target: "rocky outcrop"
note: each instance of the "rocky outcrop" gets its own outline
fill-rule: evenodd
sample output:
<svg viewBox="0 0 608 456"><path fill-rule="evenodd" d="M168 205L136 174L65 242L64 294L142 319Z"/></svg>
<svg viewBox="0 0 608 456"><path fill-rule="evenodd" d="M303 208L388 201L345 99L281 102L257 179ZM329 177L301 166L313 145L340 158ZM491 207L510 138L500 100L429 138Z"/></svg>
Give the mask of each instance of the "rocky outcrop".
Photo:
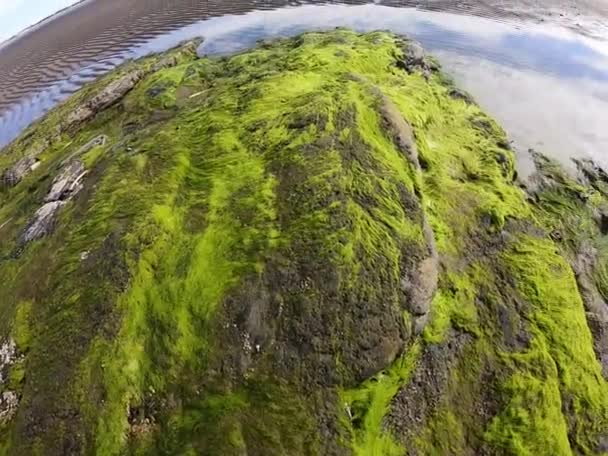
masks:
<svg viewBox="0 0 608 456"><path fill-rule="evenodd" d="M54 229L57 215L60 209L83 188L83 180L87 173L83 163L78 160L74 160L64 168L62 172L55 178L44 200L45 204L37 210L32 219L21 236L21 243L24 244L39 239L52 233Z"/></svg>
<svg viewBox="0 0 608 456"><path fill-rule="evenodd" d="M95 137L81 147L73 153L63 160L61 166L63 166L75 159L82 156L96 147L100 147L106 145L109 139L107 135L102 134Z"/></svg>
<svg viewBox="0 0 608 456"><path fill-rule="evenodd" d="M604 316L601 300L608 296L605 238L608 201L602 173L588 166L587 181L571 182L550 166L534 192L526 194L514 181L514 158L505 135L491 118L455 90L418 46L386 33L360 34L339 30L278 40L232 57L196 59L190 50L175 58L166 55L132 63L86 90L94 95L70 121L76 134L63 134L44 156L44 175L2 193L0 242L0 316L25 308L13 334L20 345L26 339L27 363L2 372L0 418L13 416L1 425L0 447L9 454L145 454L149 452L242 455L399 455L590 454L605 447L608 385L602 375L603 318L595 329L592 316ZM18 157L71 114L76 103L67 100L9 149ZM108 140L99 134L112 135L113 150L92 149ZM0 354L0 360L16 357L9 343ZM21 245L50 234L55 226L61 229L35 245ZM96 110L114 106L92 121Z"/></svg>
<svg viewBox="0 0 608 456"><path fill-rule="evenodd" d="M417 435L419 431L423 429L428 420L438 409L448 386L451 372L461 360L462 354L472 339L471 335L452 333L445 342L427 347L408 383L393 399L390 406L390 413L385 417L384 426L403 442L408 442L411 437ZM416 452L414 448L410 448L409 454L416 456L423 453Z"/></svg>
<svg viewBox="0 0 608 456"><path fill-rule="evenodd" d="M9 339L0 344L0 384L4 384L8 377L8 372L11 366L15 363L18 358L17 351L17 347L15 342L13 339Z"/></svg>
<svg viewBox="0 0 608 456"><path fill-rule="evenodd" d="M401 43L401 49L403 54L401 59L397 61L397 66L410 73L417 71L421 71L426 77L430 76L431 72L437 71L439 68L438 64L430 57L426 53L420 43L406 39L403 39Z"/></svg>
<svg viewBox="0 0 608 456"><path fill-rule="evenodd" d="M52 233L54 228L57 214L59 210L66 203L63 201L53 201L45 204L37 210L32 219L21 236L21 242L24 244L41 238Z"/></svg>
<svg viewBox="0 0 608 456"><path fill-rule="evenodd" d="M55 178L49 191L44 201L48 203L52 202L69 200L82 189L82 182L87 173L83 163L78 160L74 160L66 166L60 174Z"/></svg>
<svg viewBox="0 0 608 456"><path fill-rule="evenodd" d="M18 353L16 344L14 340L9 339L0 346L0 390L3 390L0 396L0 425L12 419L18 408L19 402L19 395L14 391L8 389L8 382L11 369L21 358Z"/></svg>
<svg viewBox="0 0 608 456"><path fill-rule="evenodd" d="M17 411L19 403L19 398L16 392L10 391L4 391L0 396L0 423L8 421L12 419Z"/></svg>
<svg viewBox="0 0 608 456"><path fill-rule="evenodd" d="M98 113L108 108L122 100L142 79L151 73L155 73L163 69L176 66L179 62L179 56L186 54L195 54L197 46L203 41L198 39L186 43L179 47L179 51L167 55L154 64L150 68L140 67L129 71L110 83L70 113L68 115L64 123L61 124L60 131L65 132L69 132L93 118Z"/></svg>
<svg viewBox="0 0 608 456"><path fill-rule="evenodd" d="M35 156L29 156L20 160L13 166L5 171L2 176L1 179L2 184L6 187L13 187L19 183L24 177L34 170L40 165L40 161Z"/></svg>
<svg viewBox="0 0 608 456"><path fill-rule="evenodd" d="M144 76L145 72L140 69L136 69L125 74L109 84L98 93L81 105L68 115L61 128L62 131L69 131L93 118L99 112L111 106L121 100L128 92L132 90L135 86Z"/></svg>

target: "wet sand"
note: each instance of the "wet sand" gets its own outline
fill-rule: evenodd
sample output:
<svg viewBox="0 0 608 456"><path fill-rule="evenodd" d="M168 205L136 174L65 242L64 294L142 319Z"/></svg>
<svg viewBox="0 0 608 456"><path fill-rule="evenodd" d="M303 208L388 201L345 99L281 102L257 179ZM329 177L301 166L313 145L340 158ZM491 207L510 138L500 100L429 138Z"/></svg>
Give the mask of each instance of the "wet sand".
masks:
<svg viewBox="0 0 608 456"><path fill-rule="evenodd" d="M272 9L304 3L281 0L231 1L219 0L88 0L29 30L0 48L0 116L11 107L32 94L68 77L83 66L120 52L135 44L142 42L159 34L214 16L244 13L258 9ZM588 0L567 1L561 0L518 0L507 4L497 0L471 0L457 1L435 0L387 0L374 3L392 6L416 6L422 9L446 11L501 19L542 22L551 22L593 35L600 33L608 27L603 19L608 17L608 2ZM369 2L361 0L325 2L326 3L364 4Z"/></svg>

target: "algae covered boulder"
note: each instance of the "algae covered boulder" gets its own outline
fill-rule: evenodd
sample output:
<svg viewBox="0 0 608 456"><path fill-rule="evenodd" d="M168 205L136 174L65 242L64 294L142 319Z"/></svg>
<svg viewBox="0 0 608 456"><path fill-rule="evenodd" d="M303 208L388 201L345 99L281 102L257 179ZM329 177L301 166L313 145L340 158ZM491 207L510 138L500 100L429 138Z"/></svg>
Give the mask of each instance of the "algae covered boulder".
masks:
<svg viewBox="0 0 608 456"><path fill-rule="evenodd" d="M362 34L340 30L263 43L254 49L230 57L198 58L195 43L127 64L74 95L26 131L0 155L0 172L9 177L0 191L0 451L8 455L110 455L133 454L202 455L357 455L601 454L608 448L608 387L605 379L608 282L604 214L608 205L608 180L594 164L581 164L581 177L570 176L549 160L538 155L539 172L527 190L517 183L513 156L503 131L442 74L436 62L416 44L385 32Z"/></svg>

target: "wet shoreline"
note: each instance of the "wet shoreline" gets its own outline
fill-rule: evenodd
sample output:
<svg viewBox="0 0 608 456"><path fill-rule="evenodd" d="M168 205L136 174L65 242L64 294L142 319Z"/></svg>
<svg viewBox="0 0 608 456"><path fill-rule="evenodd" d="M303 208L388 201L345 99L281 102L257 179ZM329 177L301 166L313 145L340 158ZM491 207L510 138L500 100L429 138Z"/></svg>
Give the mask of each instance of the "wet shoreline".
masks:
<svg viewBox="0 0 608 456"><path fill-rule="evenodd" d="M138 0L92 0L81 3L38 25L0 47L0 115L21 100L70 76L77 70L97 61L105 59L152 38L198 21L227 14L242 14L255 10L269 10L295 6L305 3L281 0L233 1L229 3L218 1L176 0L153 0L145 2ZM585 22L582 14L597 18L608 17L608 5L587 1L583 5L560 1L549 0L539 3L521 0L507 6L494 0L453 2L442 0L415 1L411 0L387 0L373 3L395 7L416 7L422 10L451 12L500 20L518 20L525 26L527 21L553 23L593 34L592 25ZM361 5L369 2L361 0L349 0L338 2L305 2L312 3Z"/></svg>
<svg viewBox="0 0 608 456"><path fill-rule="evenodd" d="M128 31L132 34L120 43L118 39L104 41L102 49L91 45L86 54L75 53L64 57L71 63L62 69L62 60L54 60L54 67L40 68L47 79L32 74L35 89L28 90L28 78L9 86L12 92L0 88L0 148L9 143L30 124L81 87L129 60L162 51L195 37L204 37L205 41L199 52L203 54L229 54L254 46L256 41L289 36L309 30L325 30L340 26L362 31L386 29L414 38L439 58L445 70L505 127L516 148L523 152L518 161L524 164L528 148L539 150L567 164L571 157L588 157L608 168L604 153L608 146L608 134L602 126L608 121L608 43L575 33L567 27L534 20L531 13L525 22L507 19L507 12L500 16L489 14L490 9L480 9L473 15L423 11L419 8L396 8L359 1L329 5L310 5L278 9L275 2L257 2L255 11L245 14L230 14L194 21L189 25L179 25L184 18L173 9L178 2L180 9L186 3L196 6L189 13L191 19L204 13L202 6L210 7L209 3L153 0L167 5L166 15L174 11L173 20L152 32L132 26ZM21 38L26 43L48 27L77 20L82 8L90 9L97 0L92 0L62 14ZM0 70L8 51L14 50L15 42L0 50ZM138 15L139 23L160 24L161 20ZM0 76L0 85L10 85ZM138 4L140 0L132 0L129 4Z"/></svg>

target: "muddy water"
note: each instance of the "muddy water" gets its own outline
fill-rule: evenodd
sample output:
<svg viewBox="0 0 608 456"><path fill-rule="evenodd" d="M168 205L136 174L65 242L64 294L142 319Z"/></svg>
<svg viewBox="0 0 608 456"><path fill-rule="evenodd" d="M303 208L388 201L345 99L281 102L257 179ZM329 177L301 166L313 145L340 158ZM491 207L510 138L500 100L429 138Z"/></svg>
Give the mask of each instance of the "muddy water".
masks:
<svg viewBox="0 0 608 456"><path fill-rule="evenodd" d="M505 126L521 156L522 170L526 169L526 149L535 148L567 162L571 156L589 156L608 167L608 45L602 38L608 35L601 27L593 27L594 19L583 19L571 11L564 15L564 20L547 21L528 7L504 10L490 3L476 2L470 7L460 1L456 13L428 9L450 9L455 3L425 2L426 10L373 4L283 6L289 2L262 0L255 2L176 0L89 0L0 49L0 146L10 141L25 127L85 83L114 68L125 60L168 48L185 39L203 35L206 40L199 50L200 54L221 54L235 52L253 45L256 40L342 26L363 30L388 29L414 37L438 57L447 71ZM573 18L588 24L583 33L566 21ZM48 38L44 44L35 37L41 34Z"/></svg>

